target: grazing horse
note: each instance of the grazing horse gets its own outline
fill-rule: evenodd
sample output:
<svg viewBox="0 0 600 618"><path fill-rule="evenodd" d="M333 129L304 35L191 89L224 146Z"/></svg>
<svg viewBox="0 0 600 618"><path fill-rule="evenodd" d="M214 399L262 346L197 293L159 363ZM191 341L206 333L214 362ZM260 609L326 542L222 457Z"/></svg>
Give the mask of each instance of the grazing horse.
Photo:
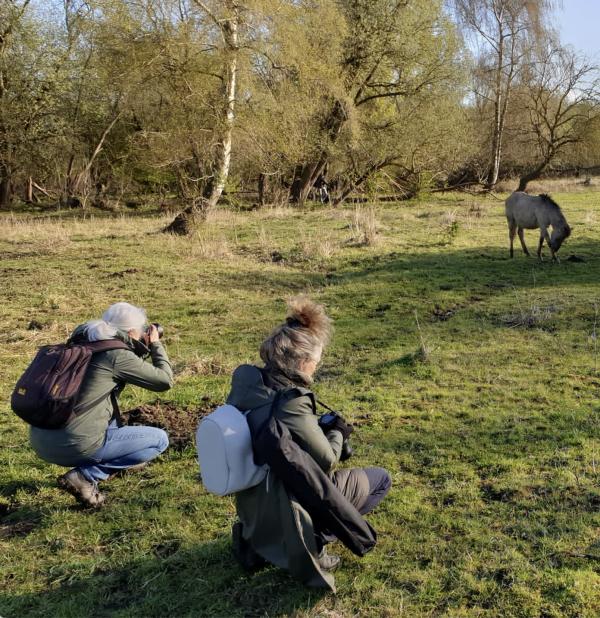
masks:
<svg viewBox="0 0 600 618"><path fill-rule="evenodd" d="M556 254L563 242L570 234L571 230L558 204L547 194L535 196L522 192L517 191L512 193L505 202L505 210L509 229L510 249L510 257L513 258L513 241L517 231L525 255L530 255L525 243L523 230L540 228L540 236L537 253L539 259L542 259L541 250L545 239L554 260L558 261ZM548 226L552 226L552 236L548 232Z"/></svg>

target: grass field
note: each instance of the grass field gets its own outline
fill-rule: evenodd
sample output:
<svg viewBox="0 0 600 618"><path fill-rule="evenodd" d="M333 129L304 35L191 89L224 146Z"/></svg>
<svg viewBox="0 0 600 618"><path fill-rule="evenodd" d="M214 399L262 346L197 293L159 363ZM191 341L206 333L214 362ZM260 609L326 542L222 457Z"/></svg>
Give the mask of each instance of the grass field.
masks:
<svg viewBox="0 0 600 618"><path fill-rule="evenodd" d="M146 216L73 218L12 215L1 218L0 391L0 614L3 618L108 616L371 617L597 617L600 613L600 349L600 193L554 193L574 230L557 264L528 259L519 251L511 262L502 201L450 194L421 201L359 208L217 212L193 240L158 235L167 218ZM233 500L207 495L198 482L194 447L171 451L145 470L106 482L107 506L98 512L83 511L54 485L61 469L38 460L28 447L27 427L10 412L8 401L12 386L39 344L62 341L76 324L99 315L109 303L124 299L147 308L150 319L165 324L167 346L178 373L175 387L161 398L179 407L183 415L226 398L231 370L241 362L256 362L259 342L283 318L286 297L304 291L326 305L337 329L315 384L316 393L356 423L353 465L380 464L392 473L394 488L370 519L380 535L377 548L361 561L337 545L344 562L336 575L338 595L321 594L303 587L274 567L248 576L232 560L229 536L235 512ZM156 400L156 395L128 386L122 408ZM538 235L526 234L532 250Z"/></svg>

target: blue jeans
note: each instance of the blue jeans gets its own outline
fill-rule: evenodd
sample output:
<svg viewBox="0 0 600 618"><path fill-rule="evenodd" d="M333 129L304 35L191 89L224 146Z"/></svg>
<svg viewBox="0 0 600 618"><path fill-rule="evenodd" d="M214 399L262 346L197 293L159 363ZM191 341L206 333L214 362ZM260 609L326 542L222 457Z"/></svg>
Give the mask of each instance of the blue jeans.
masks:
<svg viewBox="0 0 600 618"><path fill-rule="evenodd" d="M104 444L84 462L80 464L77 468L87 480L94 483L108 478L111 474L148 461L152 460L165 451L169 444L166 432L158 428L143 426L130 426L118 427L116 421L112 421L107 428Z"/></svg>

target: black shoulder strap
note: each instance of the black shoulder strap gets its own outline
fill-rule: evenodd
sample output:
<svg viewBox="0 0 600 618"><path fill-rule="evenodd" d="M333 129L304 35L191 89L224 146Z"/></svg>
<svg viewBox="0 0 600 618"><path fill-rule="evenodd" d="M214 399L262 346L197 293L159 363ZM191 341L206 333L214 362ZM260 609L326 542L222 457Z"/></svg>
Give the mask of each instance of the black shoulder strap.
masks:
<svg viewBox="0 0 600 618"><path fill-rule="evenodd" d="M313 392L308 390L304 392L298 387L293 387L276 391L282 396L289 393L295 393L288 399L291 400L305 396L309 398L312 405L313 413L316 414L316 405L317 401Z"/></svg>
<svg viewBox="0 0 600 618"><path fill-rule="evenodd" d="M110 394L111 401L113 408L113 417L116 421L118 427L123 427L123 422L117 397L116 391L117 390L113 389Z"/></svg>
<svg viewBox="0 0 600 618"><path fill-rule="evenodd" d="M339 414L337 411L329 407L329 406L317 399L315 399L316 403L318 404L330 412L335 414Z"/></svg>

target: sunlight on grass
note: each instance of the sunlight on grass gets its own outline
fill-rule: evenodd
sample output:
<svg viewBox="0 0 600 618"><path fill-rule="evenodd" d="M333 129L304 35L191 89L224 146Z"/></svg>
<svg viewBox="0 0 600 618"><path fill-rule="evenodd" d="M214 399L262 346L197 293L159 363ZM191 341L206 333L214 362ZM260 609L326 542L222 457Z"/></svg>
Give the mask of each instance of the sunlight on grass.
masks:
<svg viewBox="0 0 600 618"><path fill-rule="evenodd" d="M216 211L195 237L181 238L158 233L170 217L1 217L0 255L4 301L0 306L0 382L3 392L0 461L0 614L4 616L277 616L345 618L352 616L556 616L600 616L599 542L600 426L598 354L600 239L595 192L553 193L575 231L561 250L561 264L508 256L508 233L501 199L447 193L404 203L299 210L281 206L248 212ZM146 308L151 319L165 324L165 339L178 376L175 387L160 400L183 412L225 399L232 369L242 362L258 362L259 343L283 315L286 297L304 291L326 305L335 322L335 335L318 375L315 392L355 423L353 465L383 465L391 471L395 488L370 519L380 535L377 548L361 561L336 545L344 561L336 574L338 595L323 595L303 587L274 567L248 576L231 556L229 537L235 511L233 501L206 494L198 482L194 448L172 450L142 472L107 482L108 507L96 513L81 512L54 484L61 469L37 460L28 447L27 429L8 409L10 389L38 346L63 340L76 324L96 316L110 303L125 299ZM123 396L123 409L157 401L156 395L129 386Z"/></svg>

